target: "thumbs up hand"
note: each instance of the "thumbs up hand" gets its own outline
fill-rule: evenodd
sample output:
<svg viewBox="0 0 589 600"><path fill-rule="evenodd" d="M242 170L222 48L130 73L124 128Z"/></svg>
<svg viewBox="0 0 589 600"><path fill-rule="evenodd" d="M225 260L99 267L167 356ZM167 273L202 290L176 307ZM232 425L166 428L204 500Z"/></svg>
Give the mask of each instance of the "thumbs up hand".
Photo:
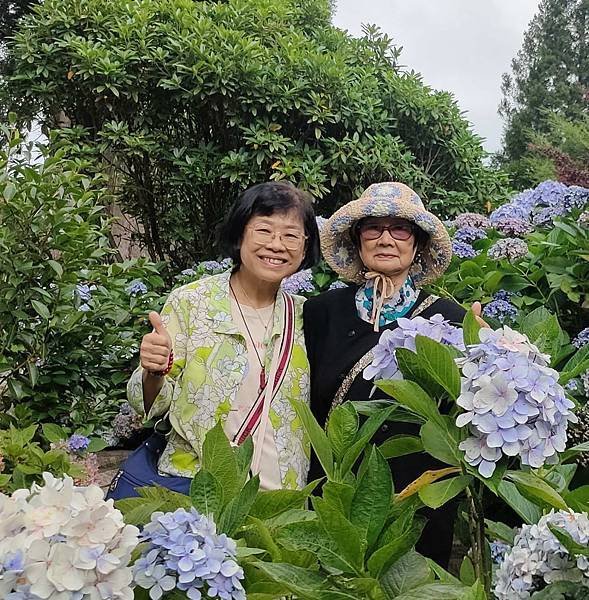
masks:
<svg viewBox="0 0 589 600"><path fill-rule="evenodd" d="M149 313L149 319L154 329L151 333L147 334L143 337L140 349L140 361L143 368L151 372L157 373L165 370L168 366L168 361L170 353L172 349L172 341L164 325L160 316L157 312L153 311Z"/></svg>

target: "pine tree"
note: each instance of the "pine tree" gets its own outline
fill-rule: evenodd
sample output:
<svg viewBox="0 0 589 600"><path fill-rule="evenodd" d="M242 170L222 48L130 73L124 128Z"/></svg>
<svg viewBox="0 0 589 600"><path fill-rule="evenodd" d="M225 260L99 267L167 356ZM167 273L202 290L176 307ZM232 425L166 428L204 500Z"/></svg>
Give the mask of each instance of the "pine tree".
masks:
<svg viewBox="0 0 589 600"><path fill-rule="evenodd" d="M503 74L502 91L504 96L498 111L507 120L504 135L504 159L513 161L522 157L533 134L543 133L548 130L548 115L557 114L570 119L577 119L587 107L586 95L589 87L589 0L541 0L538 12L531 22L524 36L523 46L512 62L512 72Z"/></svg>

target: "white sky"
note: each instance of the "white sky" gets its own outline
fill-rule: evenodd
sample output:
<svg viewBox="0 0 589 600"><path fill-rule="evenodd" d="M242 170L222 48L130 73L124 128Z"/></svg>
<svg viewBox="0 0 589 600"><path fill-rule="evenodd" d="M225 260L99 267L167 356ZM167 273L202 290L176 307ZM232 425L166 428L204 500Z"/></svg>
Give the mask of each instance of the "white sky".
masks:
<svg viewBox="0 0 589 600"><path fill-rule="evenodd" d="M425 83L433 88L453 92L459 105L473 125L474 131L485 139L484 148L492 153L500 148L503 122L496 111L501 97L500 85L502 73L510 70L510 62L521 46L524 33L539 4L538 0L338 0L334 24L354 35L361 35L361 24L376 24L393 39L395 44L404 48L398 61L408 69L420 72Z"/></svg>

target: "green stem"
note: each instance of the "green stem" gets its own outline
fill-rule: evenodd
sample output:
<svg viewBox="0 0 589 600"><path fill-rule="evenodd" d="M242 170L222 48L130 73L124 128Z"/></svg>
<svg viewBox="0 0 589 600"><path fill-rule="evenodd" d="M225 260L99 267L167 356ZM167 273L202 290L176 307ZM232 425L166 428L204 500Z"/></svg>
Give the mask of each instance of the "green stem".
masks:
<svg viewBox="0 0 589 600"><path fill-rule="evenodd" d="M471 545L472 559L476 577L482 583L487 597L491 598L491 560L489 547L486 540L485 533L484 514L482 500L483 487L481 482L475 481L465 489L468 498L469 528L471 540Z"/></svg>

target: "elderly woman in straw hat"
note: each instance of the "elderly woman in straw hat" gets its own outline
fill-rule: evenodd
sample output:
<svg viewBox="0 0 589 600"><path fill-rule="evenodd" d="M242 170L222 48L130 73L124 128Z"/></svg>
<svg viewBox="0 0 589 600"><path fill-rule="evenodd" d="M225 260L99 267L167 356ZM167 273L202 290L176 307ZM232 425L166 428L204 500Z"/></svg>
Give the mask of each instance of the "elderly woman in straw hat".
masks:
<svg viewBox="0 0 589 600"><path fill-rule="evenodd" d="M307 301L303 309L305 338L311 369L311 406L320 423L324 424L331 408L348 399L361 400L370 398L373 383L363 378L362 371L372 360L370 352L378 342L382 331L395 328L399 318L420 316L427 318L440 314L451 323L461 323L466 311L455 302L428 294L422 287L432 282L445 271L451 260L451 240L442 222L425 209L420 197L405 184L388 182L374 184L367 188L360 198L341 207L321 228L321 245L325 260L342 278L352 284L345 288L330 291ZM443 564L448 560L452 536L453 514L443 510L431 515L422 540L421 551ZM422 453L390 460L396 490L400 490L428 469L439 467L435 460ZM372 442L379 444L396 434L419 434L415 424L390 422L383 425ZM313 464L311 478L322 475L319 465ZM383 398L377 390L371 398Z"/></svg>

